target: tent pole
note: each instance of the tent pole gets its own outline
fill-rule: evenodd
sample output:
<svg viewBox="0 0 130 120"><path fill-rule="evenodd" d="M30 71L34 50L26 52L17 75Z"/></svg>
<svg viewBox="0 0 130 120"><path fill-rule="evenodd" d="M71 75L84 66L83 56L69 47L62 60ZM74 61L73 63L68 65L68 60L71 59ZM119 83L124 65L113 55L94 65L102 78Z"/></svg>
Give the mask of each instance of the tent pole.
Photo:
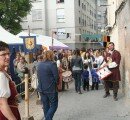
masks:
<svg viewBox="0 0 130 120"><path fill-rule="evenodd" d="M54 32L52 30L52 51L53 49L53 42L54 44L53 34Z"/></svg>
<svg viewBox="0 0 130 120"><path fill-rule="evenodd" d="M28 34L30 37L30 26L28 24Z"/></svg>

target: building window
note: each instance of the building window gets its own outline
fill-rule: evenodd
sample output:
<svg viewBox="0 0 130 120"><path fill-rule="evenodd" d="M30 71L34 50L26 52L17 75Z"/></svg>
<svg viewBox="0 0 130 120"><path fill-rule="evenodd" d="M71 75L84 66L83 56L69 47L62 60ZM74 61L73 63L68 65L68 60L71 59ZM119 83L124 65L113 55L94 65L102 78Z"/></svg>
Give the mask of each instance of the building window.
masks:
<svg viewBox="0 0 130 120"><path fill-rule="evenodd" d="M80 0L78 0L79 6L80 6L81 2L80 4Z"/></svg>
<svg viewBox="0 0 130 120"><path fill-rule="evenodd" d="M82 25L84 25L84 14L82 14L82 20L81 18L82 22L81 20Z"/></svg>
<svg viewBox="0 0 130 120"><path fill-rule="evenodd" d="M94 20L94 30L98 29L97 28L96 22Z"/></svg>
<svg viewBox="0 0 130 120"><path fill-rule="evenodd" d="M99 31L100 29L101 31L102 27L101 22L100 24L99 22L97 26Z"/></svg>
<svg viewBox="0 0 130 120"><path fill-rule="evenodd" d="M85 23L84 20L85 19L82 19L82 23L83 27Z"/></svg>
<svg viewBox="0 0 130 120"><path fill-rule="evenodd" d="M98 7L99 6L101 5L101 1L99 0L97 2Z"/></svg>
<svg viewBox="0 0 130 120"><path fill-rule="evenodd" d="M84 5L84 10L86 10L86 5Z"/></svg>
<svg viewBox="0 0 130 120"><path fill-rule="evenodd" d="M82 9L84 9L84 4L82 2Z"/></svg>
<svg viewBox="0 0 130 120"><path fill-rule="evenodd" d="M101 19L101 12L99 10L97 14L97 19Z"/></svg>
<svg viewBox="0 0 130 120"><path fill-rule="evenodd" d="M89 11L89 3L87 1L87 11Z"/></svg>
<svg viewBox="0 0 130 120"><path fill-rule="evenodd" d="M80 33L79 37L79 41L81 41L81 29L79 29L79 33Z"/></svg>
<svg viewBox="0 0 130 120"><path fill-rule="evenodd" d="M93 21L92 19L91 29L92 28L93 29L94 28Z"/></svg>
<svg viewBox="0 0 130 120"><path fill-rule="evenodd" d="M92 18L94 15L94 10L92 6L91 12Z"/></svg>
<svg viewBox="0 0 130 120"><path fill-rule="evenodd" d="M85 21L85 27L86 25L86 19Z"/></svg>
<svg viewBox="0 0 130 120"><path fill-rule="evenodd" d="M94 10L94 17L96 20L96 10Z"/></svg>
<svg viewBox="0 0 130 120"><path fill-rule="evenodd" d="M88 26L91 27L91 19L89 17L88 22Z"/></svg>
<svg viewBox="0 0 130 120"><path fill-rule="evenodd" d="M81 18L79 16L79 25L81 22Z"/></svg>
<svg viewBox="0 0 130 120"><path fill-rule="evenodd" d="M37 10L39 9L35 10L32 10L32 20L34 21L38 20L42 20L42 10Z"/></svg>
<svg viewBox="0 0 130 120"><path fill-rule="evenodd" d="M56 0L58 4L59 3L64 3L64 0Z"/></svg>
<svg viewBox="0 0 130 120"><path fill-rule="evenodd" d="M79 12L79 25L81 22L80 11Z"/></svg>
<svg viewBox="0 0 130 120"><path fill-rule="evenodd" d="M64 13L65 15L64 9L57 9L56 14L57 12L56 16L57 14L57 22L65 22L65 17Z"/></svg>
<svg viewBox="0 0 130 120"><path fill-rule="evenodd" d="M87 19L86 15L84 15L84 26L86 26L86 19Z"/></svg>
<svg viewBox="0 0 130 120"><path fill-rule="evenodd" d="M91 16L92 12L90 9L90 14Z"/></svg>
<svg viewBox="0 0 130 120"><path fill-rule="evenodd" d="M65 31L66 30L62 28L58 28L57 31L57 39L61 39L60 40L62 39L63 40L67 38L67 36Z"/></svg>

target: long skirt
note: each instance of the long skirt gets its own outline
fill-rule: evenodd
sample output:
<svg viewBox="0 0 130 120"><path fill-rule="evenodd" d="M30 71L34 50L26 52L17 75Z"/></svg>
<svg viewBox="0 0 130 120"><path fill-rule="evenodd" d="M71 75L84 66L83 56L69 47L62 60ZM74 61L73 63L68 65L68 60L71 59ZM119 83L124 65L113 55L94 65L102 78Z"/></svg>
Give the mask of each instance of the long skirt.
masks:
<svg viewBox="0 0 130 120"><path fill-rule="evenodd" d="M13 113L17 120L21 120L20 114L17 107L10 107ZM2 113L0 110L0 120L8 120Z"/></svg>

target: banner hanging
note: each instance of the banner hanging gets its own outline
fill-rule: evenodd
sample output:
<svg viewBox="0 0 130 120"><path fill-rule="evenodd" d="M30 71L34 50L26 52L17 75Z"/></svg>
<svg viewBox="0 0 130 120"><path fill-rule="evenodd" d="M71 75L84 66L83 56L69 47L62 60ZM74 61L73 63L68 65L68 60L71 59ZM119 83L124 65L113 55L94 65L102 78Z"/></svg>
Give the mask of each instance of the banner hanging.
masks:
<svg viewBox="0 0 130 120"><path fill-rule="evenodd" d="M23 38L24 45L24 49L25 53L34 53L36 50L36 36L21 36L21 38Z"/></svg>

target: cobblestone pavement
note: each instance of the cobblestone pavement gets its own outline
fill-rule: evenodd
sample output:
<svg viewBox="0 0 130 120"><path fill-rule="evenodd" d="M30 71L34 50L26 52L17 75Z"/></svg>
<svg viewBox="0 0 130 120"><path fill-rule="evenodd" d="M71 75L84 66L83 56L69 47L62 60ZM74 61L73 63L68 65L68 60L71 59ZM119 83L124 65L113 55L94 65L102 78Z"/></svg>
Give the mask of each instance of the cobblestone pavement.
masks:
<svg viewBox="0 0 130 120"><path fill-rule="evenodd" d="M37 96L36 91L34 94L30 95L29 106L29 115L32 116L33 116L34 120L41 120L42 117L43 119L43 113L42 106L41 105L37 105L36 103L38 99ZM22 119L25 115L25 107L24 109L25 105L23 104L25 104L23 100L19 105L19 108Z"/></svg>
<svg viewBox="0 0 130 120"><path fill-rule="evenodd" d="M101 87L97 92L97 90L86 92L88 91L83 91L83 94L77 94L74 90L74 85L73 82L70 86L69 90L64 91L59 93L59 105L57 110L54 116L54 119L52 120L130 120L130 101L126 100L125 99L121 93L120 91L118 96L119 100L118 101L114 101L113 99L112 92L111 90L111 96L107 98L103 98L104 91ZM36 95L35 95L31 97L30 104L30 115L33 115L35 120L43 120L43 112L41 106L42 105L36 105ZM20 109L21 115L24 115L24 107L22 102L20 105Z"/></svg>

